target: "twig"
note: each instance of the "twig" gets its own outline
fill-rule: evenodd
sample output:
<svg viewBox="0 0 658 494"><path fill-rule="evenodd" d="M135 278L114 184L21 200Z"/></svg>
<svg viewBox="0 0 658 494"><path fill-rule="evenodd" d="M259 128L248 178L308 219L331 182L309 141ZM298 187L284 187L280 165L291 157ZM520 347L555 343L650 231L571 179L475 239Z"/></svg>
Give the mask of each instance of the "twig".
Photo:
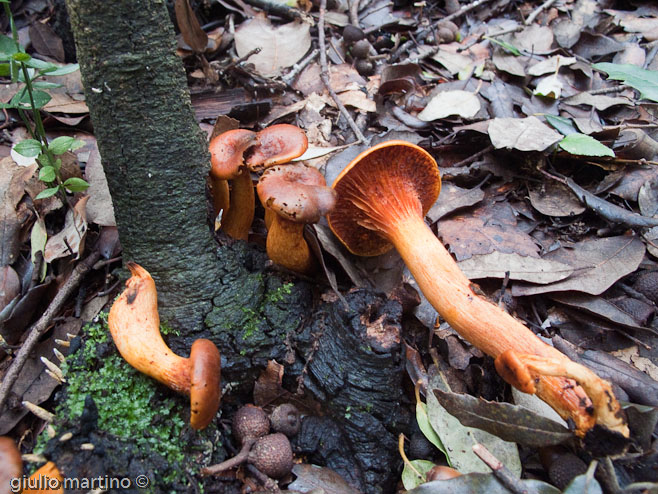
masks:
<svg viewBox="0 0 658 494"><path fill-rule="evenodd" d="M494 475L507 489L516 494L536 494L537 490L529 488L522 484L520 480L515 477L498 459L481 444L475 444L472 448L474 453L486 464L491 468Z"/></svg>
<svg viewBox="0 0 658 494"><path fill-rule="evenodd" d="M291 20L298 19L314 27L315 23L312 16L301 10L287 5L285 3L265 0L244 0L244 2L252 6L259 8L268 14L273 14L280 17Z"/></svg>
<svg viewBox="0 0 658 494"><path fill-rule="evenodd" d="M451 21L467 13L485 3L486 3L492 0L476 0L464 6L457 11L439 20L438 22L446 22Z"/></svg>
<svg viewBox="0 0 658 494"><path fill-rule="evenodd" d="M465 51L469 49L473 46L478 43L484 38L493 38L516 32L522 31L524 29L522 25L518 25L511 28L504 29L493 33L489 34L483 32L474 39L464 46L460 46L457 50L458 52Z"/></svg>
<svg viewBox="0 0 658 494"><path fill-rule="evenodd" d="M71 275L58 291L45 312L33 326L28 336L17 353L15 358L8 369L0 385L0 411L2 409L7 400L13 385L18 377L20 372L40 338L48 329L52 320L61 309L69 297L77 288L86 274L91 270L93 265L100 259L100 251L97 249L86 258L77 264Z"/></svg>
<svg viewBox="0 0 658 494"><path fill-rule="evenodd" d="M461 167L469 164L473 162L482 156L490 152L494 149L494 145L489 145L489 146L463 160L451 165L451 167Z"/></svg>
<svg viewBox="0 0 658 494"><path fill-rule="evenodd" d="M319 13L318 26L318 32L320 55L321 75L321 79L342 115L344 116L355 135L359 143L365 141L365 137L362 133L345 107L339 99L338 96L331 86L329 78L329 72L326 55L326 49L324 27L324 22L326 7L326 0L321 0Z"/></svg>
<svg viewBox="0 0 658 494"><path fill-rule="evenodd" d="M647 45L647 48L651 47L645 59L643 66L644 69L647 69L648 67L652 62L658 52L658 43L657 41L653 41Z"/></svg>
<svg viewBox="0 0 658 494"><path fill-rule="evenodd" d="M306 57L299 62L293 65L290 71L282 77L282 81L289 86L299 74L317 57L319 53L319 49L313 49Z"/></svg>
<svg viewBox="0 0 658 494"><path fill-rule="evenodd" d="M629 88L629 86L622 84L621 84L617 86L598 89L596 90L588 91L589 94L594 95L600 95L612 93L621 92Z"/></svg>
<svg viewBox="0 0 658 494"><path fill-rule="evenodd" d="M355 26L359 28L359 18L358 14L360 1L358 0L349 0L349 13L350 23Z"/></svg>
<svg viewBox="0 0 658 494"><path fill-rule="evenodd" d="M526 26L531 24L540 13L544 10L551 6L555 1L556 0L546 0L546 1L534 10L528 17L525 21L524 23Z"/></svg>

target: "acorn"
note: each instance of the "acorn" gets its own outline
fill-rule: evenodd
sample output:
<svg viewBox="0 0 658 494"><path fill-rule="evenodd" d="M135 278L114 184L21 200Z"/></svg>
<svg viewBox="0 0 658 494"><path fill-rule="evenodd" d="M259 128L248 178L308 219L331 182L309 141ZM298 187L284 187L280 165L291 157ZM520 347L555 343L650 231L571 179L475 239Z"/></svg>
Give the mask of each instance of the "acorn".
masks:
<svg viewBox="0 0 658 494"><path fill-rule="evenodd" d="M248 462L250 463L267 476L274 478L280 478L286 475L292 470L293 462L293 455L291 445L289 440L283 433L274 433L259 438L254 444L248 455Z"/></svg>
<svg viewBox="0 0 658 494"><path fill-rule="evenodd" d="M658 271L648 271L639 275L636 279L633 285L633 288L647 297L647 298L655 303L658 303Z"/></svg>
<svg viewBox="0 0 658 494"><path fill-rule="evenodd" d="M547 472L551 483L562 491L576 476L583 474L587 471L587 466L583 460L565 448L560 446L549 446L540 449L539 453L541 462Z"/></svg>
<svg viewBox="0 0 658 494"><path fill-rule="evenodd" d="M345 26L342 33L344 41L351 44L361 40L365 38L365 34L362 29L357 26L351 25Z"/></svg>
<svg viewBox="0 0 658 494"><path fill-rule="evenodd" d="M429 470L426 474L426 481L429 482L437 480L446 480L457 477L462 475L460 472L448 466L436 465Z"/></svg>
<svg viewBox="0 0 658 494"><path fill-rule="evenodd" d="M365 39L356 42L352 48L351 51L352 56L358 59L364 59L368 57L370 53L372 47L369 41Z"/></svg>
<svg viewBox="0 0 658 494"><path fill-rule="evenodd" d="M241 446L249 438L256 438L261 437L269 433L270 427L270 422L268 417L261 407L250 404L246 404L235 412L232 423L233 433Z"/></svg>
<svg viewBox="0 0 658 494"><path fill-rule="evenodd" d="M367 59L357 59L355 65L357 71L360 75L365 76L369 76L374 74L375 70L375 65L371 60Z"/></svg>
<svg viewBox="0 0 658 494"><path fill-rule="evenodd" d="M288 403L284 403L276 407L272 412L270 416L270 420L271 426L274 431L283 433L290 438L295 436L299 432L301 425L299 410L292 404Z"/></svg>

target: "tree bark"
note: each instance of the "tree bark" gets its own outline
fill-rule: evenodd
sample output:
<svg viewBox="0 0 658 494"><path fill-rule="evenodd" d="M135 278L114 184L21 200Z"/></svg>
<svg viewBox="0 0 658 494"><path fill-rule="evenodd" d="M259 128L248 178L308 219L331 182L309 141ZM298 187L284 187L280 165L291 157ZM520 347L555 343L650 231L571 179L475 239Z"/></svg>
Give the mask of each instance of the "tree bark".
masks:
<svg viewBox="0 0 658 494"><path fill-rule="evenodd" d="M212 294L217 292L219 268L215 252L216 247L208 228L204 181L210 166L206 140L195 120L182 64L175 52L175 34L163 0L120 1L88 0L67 0L88 105L113 200L125 260L135 261L150 272L157 284L162 319L179 329L200 329L206 314L210 311Z"/></svg>

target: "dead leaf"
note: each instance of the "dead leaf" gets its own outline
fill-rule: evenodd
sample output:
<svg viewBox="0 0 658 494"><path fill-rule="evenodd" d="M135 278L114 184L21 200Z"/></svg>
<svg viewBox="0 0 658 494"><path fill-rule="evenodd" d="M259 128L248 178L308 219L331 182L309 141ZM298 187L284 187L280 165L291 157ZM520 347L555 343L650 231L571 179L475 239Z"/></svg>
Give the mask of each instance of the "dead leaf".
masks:
<svg viewBox="0 0 658 494"><path fill-rule="evenodd" d="M262 371L255 383L254 387L253 396L254 404L258 406L264 406L272 404L277 400L289 394L282 386L282 381L285 367L274 360L269 360L266 369Z"/></svg>
<svg viewBox="0 0 658 494"><path fill-rule="evenodd" d="M307 464L295 464L292 471L297 477L287 488L302 493L321 492L325 494L360 494L360 492L349 485L344 478L334 471L328 468Z"/></svg>
<svg viewBox="0 0 658 494"><path fill-rule="evenodd" d="M112 200L107 181L101 161L101 157L95 139L86 142L88 144L84 147L89 147L89 153L86 161L85 172L85 179L90 185L86 192L89 198L86 208L87 219L89 223L94 223L103 226L115 226L116 224Z"/></svg>
<svg viewBox="0 0 658 494"><path fill-rule="evenodd" d="M431 121L455 115L465 118L472 118L477 114L481 106L478 96L471 92L460 90L453 90L451 91L444 91L440 92L431 98L424 109L418 115L419 119L425 121Z"/></svg>
<svg viewBox="0 0 658 494"><path fill-rule="evenodd" d="M338 93L338 98L344 105L359 109L364 112L376 112L376 104L374 100L368 98L367 94L360 90L351 90Z"/></svg>
<svg viewBox="0 0 658 494"><path fill-rule="evenodd" d="M66 215L64 228L58 233L50 238L47 243L44 254L45 261L49 263L58 258L74 255L77 260L81 252L84 248L84 241L87 229L86 206L89 196L83 196L76 204L73 209L69 210Z"/></svg>
<svg viewBox="0 0 658 494"><path fill-rule="evenodd" d="M558 55L551 57L531 66L528 70L528 74L534 76L539 76L551 73L555 73L560 67L567 66L574 64L578 60L574 57L566 57Z"/></svg>
<svg viewBox="0 0 658 494"><path fill-rule="evenodd" d="M16 272L12 267L7 265L7 266L0 267L0 311L2 311L15 297L19 295L21 288L20 280Z"/></svg>
<svg viewBox="0 0 658 494"><path fill-rule="evenodd" d="M633 101L621 96L614 97L601 94L599 95L593 95L588 92L582 92L563 100L563 103L570 105L587 105L592 106L598 110L602 111L616 105L633 105Z"/></svg>
<svg viewBox="0 0 658 494"><path fill-rule="evenodd" d="M40 54L53 59L59 62L65 62L65 54L62 40L56 33L50 25L39 22L32 22L28 31L33 48Z"/></svg>
<svg viewBox="0 0 658 494"><path fill-rule="evenodd" d="M174 6L177 23L185 42L194 52L201 53L205 51L208 41L208 37L201 27L197 18L189 3L189 0L176 0Z"/></svg>
<svg viewBox="0 0 658 494"><path fill-rule="evenodd" d="M0 254L0 266L13 264L16 260L19 253L21 241L19 234L24 218L19 217L16 207L25 194L25 183L35 172L37 168L36 163L26 167L19 167L9 156L0 161L0 197L1 201L0 212Z"/></svg>
<svg viewBox="0 0 658 494"><path fill-rule="evenodd" d="M489 254L475 255L458 263L459 267L469 279L494 278L504 279L508 273L511 280L522 280L538 284L550 283L568 278L574 270L571 266L558 262L540 258L520 255L515 253L503 253L496 251Z"/></svg>
<svg viewBox="0 0 658 494"><path fill-rule="evenodd" d="M638 237L632 236L619 236L591 240L587 240L574 244L569 248L563 247L547 254L543 258L570 265L575 269L571 277L555 283L540 286L523 283L514 284L512 288L512 296L522 296L561 291L573 290L594 295L599 295L621 278L635 271L644 257L645 247L642 241Z"/></svg>
<svg viewBox="0 0 658 494"><path fill-rule="evenodd" d="M506 52L499 48L495 48L492 60L497 69L508 73L515 76L521 77L525 77L525 67L521 62L521 58Z"/></svg>
<svg viewBox="0 0 658 494"><path fill-rule="evenodd" d="M442 65L452 74L457 74L463 70L474 64L473 59L465 55L440 49L436 54L432 56L432 59L438 62Z"/></svg>
<svg viewBox="0 0 658 494"><path fill-rule="evenodd" d="M582 204L566 186L556 181L548 181L541 186L529 189L529 198L532 205L539 212L547 216L560 217L577 215L583 213L586 209Z"/></svg>
<svg viewBox="0 0 658 494"><path fill-rule="evenodd" d="M254 18L244 22L235 31L235 47L239 57L243 57L258 47L261 51L247 59L249 63L253 63L257 72L262 76L269 77L280 75L282 70L293 65L303 57L311 46L310 26L306 23L297 21L274 27L264 14L260 14Z"/></svg>
<svg viewBox="0 0 658 494"><path fill-rule="evenodd" d="M432 224L447 215L462 208L474 205L481 201L484 197L484 193L481 188L465 189L461 188L448 181L442 183L440 194L437 200L430 209L426 215Z"/></svg>
<svg viewBox="0 0 658 494"><path fill-rule="evenodd" d="M461 261L477 254L486 254L496 251L507 253L515 253L525 256L538 257L538 247L532 238L518 228L515 214L508 202L494 202L485 199L484 203L479 207L467 213L452 216L438 222L438 232L439 236L455 255L457 260Z"/></svg>
<svg viewBox="0 0 658 494"><path fill-rule="evenodd" d="M496 118L490 121L488 130L492 143L496 149L506 148L509 149L516 149L522 151L543 151L552 145L560 141L564 137L551 128L544 124L536 117L532 116L523 119L507 118Z"/></svg>
<svg viewBox="0 0 658 494"><path fill-rule="evenodd" d="M511 44L520 49L535 54L543 54L551 51L553 45L554 37L552 29L547 26L540 26L539 24L533 23L520 32L514 34L512 38Z"/></svg>

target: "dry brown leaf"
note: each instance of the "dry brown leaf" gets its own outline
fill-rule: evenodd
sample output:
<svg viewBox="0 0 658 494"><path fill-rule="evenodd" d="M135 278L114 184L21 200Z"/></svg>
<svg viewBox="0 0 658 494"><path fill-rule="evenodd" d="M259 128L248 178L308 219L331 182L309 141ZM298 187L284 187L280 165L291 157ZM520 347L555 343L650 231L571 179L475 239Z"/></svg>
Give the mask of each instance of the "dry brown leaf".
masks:
<svg viewBox="0 0 658 494"><path fill-rule="evenodd" d="M68 211L66 216L64 228L57 234L49 238L44 253L44 260L49 263L58 258L74 255L76 259L79 258L80 253L84 248L84 242L87 229L86 210L86 206L89 196L83 196L76 204L73 209Z"/></svg>
<svg viewBox="0 0 658 494"><path fill-rule="evenodd" d="M254 18L244 22L235 31L235 47L239 57L245 57L253 50L259 48L260 52L249 57L247 62L254 64L256 72L265 77L273 77L281 74L282 70L293 65L302 58L311 46L310 25L297 21L274 27L264 14L260 14Z"/></svg>
<svg viewBox="0 0 658 494"><path fill-rule="evenodd" d="M34 22L30 25L29 32L30 39L34 49L40 54L53 59L59 62L65 62L65 54L62 40L50 25L39 22Z"/></svg>
<svg viewBox="0 0 658 494"><path fill-rule="evenodd" d="M201 27L196 15L189 4L189 0L176 0L174 6L177 22L183 38L185 42L194 52L201 53L205 51L208 41L208 37Z"/></svg>
<svg viewBox="0 0 658 494"><path fill-rule="evenodd" d="M88 140L88 145L90 149L86 162L85 171L85 179L90 185L87 191L89 198L86 207L86 211L88 222L97 224L103 226L115 226L116 224L112 200L104 170L102 166L101 157L95 140Z"/></svg>

